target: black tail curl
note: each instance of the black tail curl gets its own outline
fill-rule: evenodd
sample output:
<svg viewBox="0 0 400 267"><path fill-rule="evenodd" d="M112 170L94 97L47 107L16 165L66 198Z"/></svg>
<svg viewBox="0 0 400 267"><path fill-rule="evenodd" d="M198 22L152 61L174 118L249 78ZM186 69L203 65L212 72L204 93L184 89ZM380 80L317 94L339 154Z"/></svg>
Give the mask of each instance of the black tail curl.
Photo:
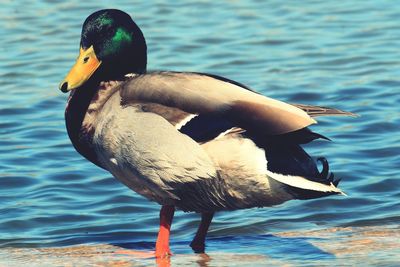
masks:
<svg viewBox="0 0 400 267"><path fill-rule="evenodd" d="M328 184L328 185L332 183L334 186L338 186L338 185L341 180L342 179L334 179L334 175L331 171L331 173L329 173L329 164L326 158L324 157L320 157L316 160L320 162L321 162L323 168L321 172L319 173L318 178L326 182L323 183Z"/></svg>
<svg viewBox="0 0 400 267"><path fill-rule="evenodd" d="M250 132L246 132L245 135L249 136L256 144L258 146L264 149L267 161L267 170L284 175L291 175L300 176L312 181L324 184L338 186L340 179L334 179L334 174L329 171L329 163L325 157L320 157L315 160L301 147L301 144L305 144L311 142L316 139L324 139L330 141L330 139L320 134L313 132L307 128L304 128L293 132L281 135L264 137ZM322 171L318 171L317 164L319 161L322 165Z"/></svg>

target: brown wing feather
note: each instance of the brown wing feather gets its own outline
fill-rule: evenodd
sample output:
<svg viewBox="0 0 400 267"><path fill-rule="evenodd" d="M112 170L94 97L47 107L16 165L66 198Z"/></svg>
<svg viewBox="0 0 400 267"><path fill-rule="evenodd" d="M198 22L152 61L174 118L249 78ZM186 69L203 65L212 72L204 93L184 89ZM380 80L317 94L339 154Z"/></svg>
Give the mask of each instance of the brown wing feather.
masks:
<svg viewBox="0 0 400 267"><path fill-rule="evenodd" d="M154 103L143 103L142 102L141 107L144 112L151 112L159 115L168 121L173 125L176 126L188 117L193 114L185 112L177 108L165 106L160 104Z"/></svg>
<svg viewBox="0 0 400 267"><path fill-rule="evenodd" d="M126 104L134 102L154 103L177 108L189 113L196 114L217 114L225 117L244 129L253 128L270 135L275 135L282 134L298 130L308 126L316 122L306 112L292 105L260 95L234 84L213 78L208 76L191 73L158 72L136 76L122 85L121 91L122 102Z"/></svg>

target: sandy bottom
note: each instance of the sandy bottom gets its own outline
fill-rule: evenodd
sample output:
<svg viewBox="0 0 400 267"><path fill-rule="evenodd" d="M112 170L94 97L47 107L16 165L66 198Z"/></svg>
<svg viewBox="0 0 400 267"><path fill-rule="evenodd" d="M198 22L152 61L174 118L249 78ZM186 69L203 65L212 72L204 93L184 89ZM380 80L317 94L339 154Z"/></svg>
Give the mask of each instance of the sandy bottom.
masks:
<svg viewBox="0 0 400 267"><path fill-rule="evenodd" d="M287 242L300 238L304 238L309 246L315 247L329 257L323 256L302 257L297 260L289 255L297 256L294 246L286 252L288 256L275 257L274 252L276 248L265 246L265 254L253 253L243 253L225 252L221 249L211 251L206 254L180 253L175 253L170 259L156 260L152 251L125 249L119 246L106 244L84 245L65 247L43 248L5 248L0 250L0 266L158 266L259 266L263 265L274 266L297 266L301 265L324 266L338 265L343 266L400 266L400 227L396 226L389 227L355 227L335 228L315 231L297 232L283 232L274 234L273 238L282 238ZM261 251L258 247L255 251ZM238 251L242 250L238 246Z"/></svg>

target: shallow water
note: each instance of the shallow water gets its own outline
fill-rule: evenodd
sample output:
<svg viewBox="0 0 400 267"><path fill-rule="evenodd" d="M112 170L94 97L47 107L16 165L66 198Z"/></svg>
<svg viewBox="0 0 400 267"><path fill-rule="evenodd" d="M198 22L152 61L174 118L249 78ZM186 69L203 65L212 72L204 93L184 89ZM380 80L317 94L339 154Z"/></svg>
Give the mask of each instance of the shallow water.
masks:
<svg viewBox="0 0 400 267"><path fill-rule="evenodd" d="M292 201L273 208L256 209L217 213L210 230L209 250L239 255L248 253L265 256L265 263L271 258L297 263L296 259L315 260L320 264L329 263L335 255L322 248L310 249L311 243L306 239L300 243L276 239L276 233L328 229L337 227L396 226L400 223L400 178L398 172L400 164L400 26L400 7L396 1L359 1L308 1L306 5L300 1L233 1L188 1L176 3L120 1L112 6L130 13L143 31L147 40L150 70L172 70L210 72L239 81L268 96L289 102L331 106L357 113L359 118L323 118L312 129L331 138L333 142L317 141L307 147L311 155L328 157L336 176L342 178L341 187L348 195L308 201ZM2 45L0 49L0 173L0 246L4 249L50 247L94 244L131 244L136 249L153 250L157 228L159 206L146 200L127 189L108 174L88 162L75 152L66 134L63 116L67 96L58 91L58 85L77 56L82 21L93 11L111 6L105 0L94 3L78 1L3 1L0 10ZM172 250L182 254L190 254L188 244L195 231L199 219L197 215L177 212L173 223ZM215 265L223 265L224 259L216 257ZM396 257L388 253L387 258L394 262Z"/></svg>

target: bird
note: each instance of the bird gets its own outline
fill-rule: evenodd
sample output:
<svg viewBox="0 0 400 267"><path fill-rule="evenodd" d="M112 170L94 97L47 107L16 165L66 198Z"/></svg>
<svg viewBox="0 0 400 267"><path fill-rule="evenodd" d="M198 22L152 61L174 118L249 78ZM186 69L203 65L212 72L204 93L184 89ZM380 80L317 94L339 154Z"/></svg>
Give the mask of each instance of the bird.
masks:
<svg viewBox="0 0 400 267"><path fill-rule="evenodd" d="M82 26L79 55L75 63L58 87L63 93L69 92L65 113L66 129L73 146L83 157L111 174L129 188L144 197L161 205L160 214L160 226L155 247L155 257L166 258L172 255L169 244L171 226L175 210L200 213L201 219L198 229L190 245L195 253L205 252L205 239L215 212L260 207L271 207L293 199L312 199L345 193L337 187L340 179L336 179L330 171L328 161L324 157L313 159L301 146L317 139L329 139L311 130L309 126L316 123L315 118L321 116L354 116L353 113L326 107L287 103L267 97L238 82L217 75L199 72L147 71L147 45L142 31L126 12L115 9L103 9L95 12L87 17ZM322 166L321 172L317 166L319 161Z"/></svg>

